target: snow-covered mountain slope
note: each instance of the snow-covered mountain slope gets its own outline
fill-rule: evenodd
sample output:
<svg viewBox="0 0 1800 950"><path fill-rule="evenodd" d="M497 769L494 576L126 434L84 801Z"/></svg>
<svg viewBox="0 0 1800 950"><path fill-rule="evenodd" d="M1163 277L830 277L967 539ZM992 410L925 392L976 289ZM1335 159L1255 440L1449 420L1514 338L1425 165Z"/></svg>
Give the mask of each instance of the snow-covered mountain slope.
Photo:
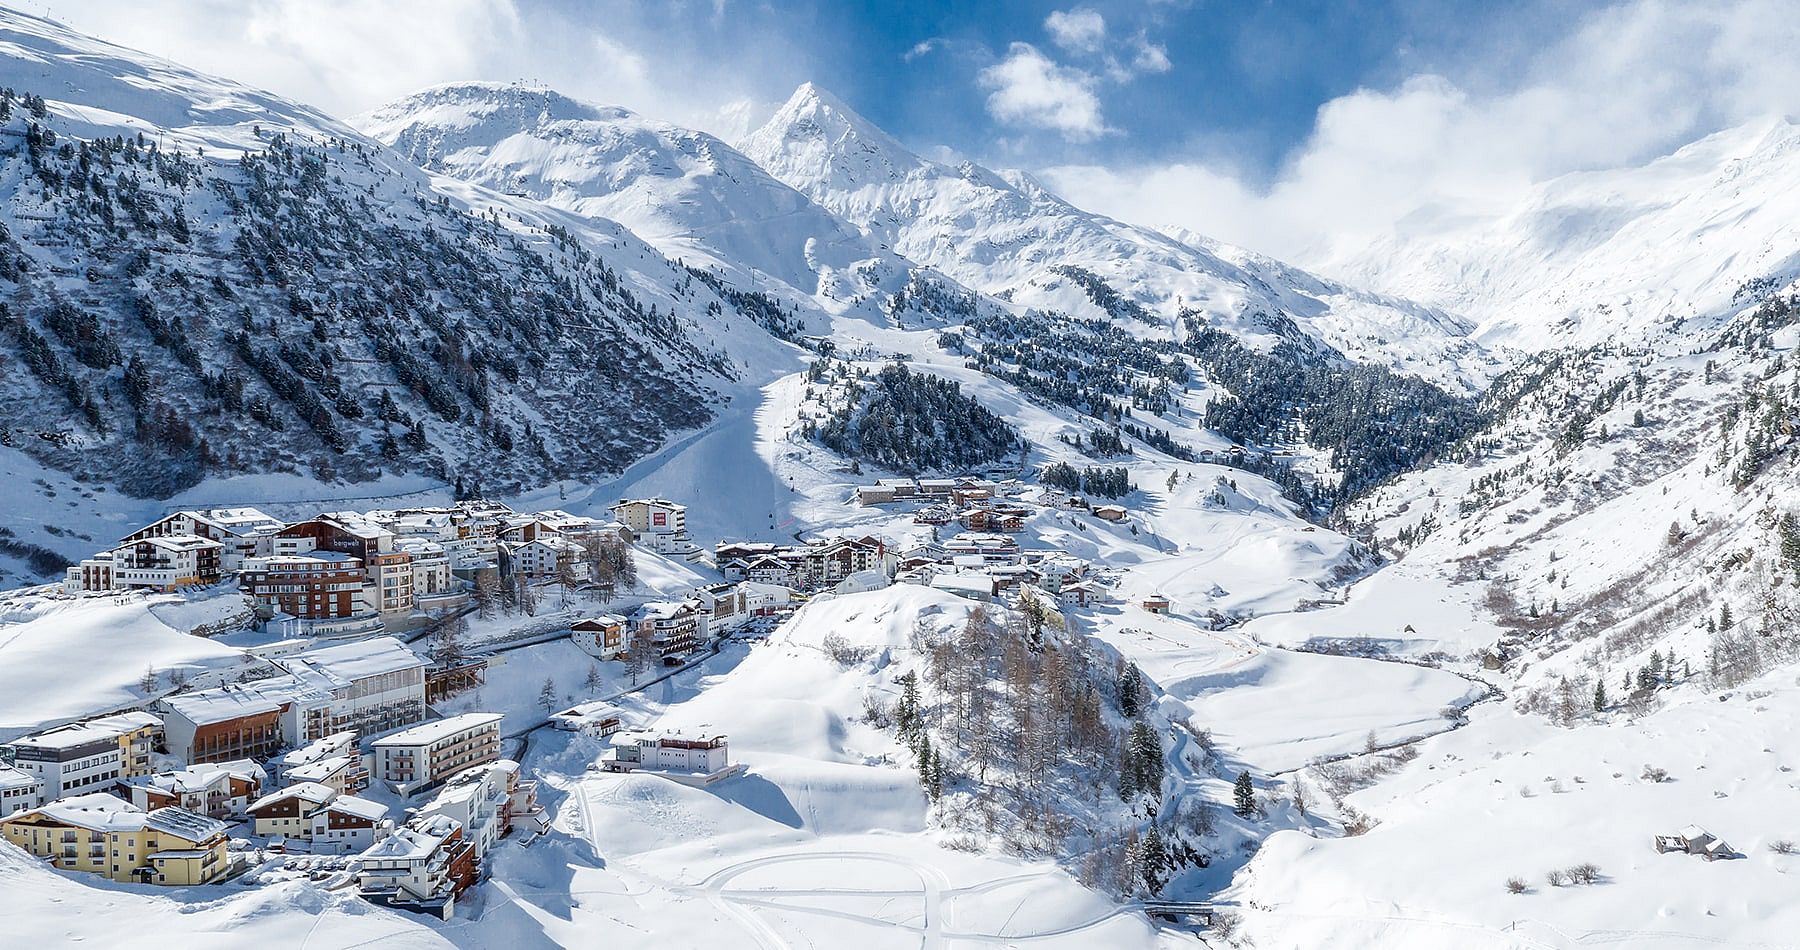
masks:
<svg viewBox="0 0 1800 950"><path fill-rule="evenodd" d="M1403 476L1347 509L1398 560L1352 591L1347 607L1255 619L1242 631L1261 642L1392 657L1476 673L1505 691L1504 700L1469 711L1468 725L1397 758L1382 751L1307 767L1288 778L1290 796L1304 790L1320 813L1335 808L1360 832L1340 840L1276 833L1220 898L1238 905L1256 945L1374 947L1776 946L1792 925L1793 824L1784 805L1793 797L1795 676L1800 660L1800 462L1793 433L1800 427L1800 308L1793 283L1735 306L1718 334L1686 337L1692 352L1666 353L1673 343L1545 351L1500 379L1484 401L1494 423L1442 463ZM1651 840L1694 824L1726 841L1736 853L1717 861L1654 849ZM1568 870L1594 865L1591 882Z"/></svg>
<svg viewBox="0 0 1800 950"><path fill-rule="evenodd" d="M802 86L770 120L739 144L744 152L777 176L911 260L936 268L972 288L1024 305L1113 318L1142 335L1179 335L1184 311L1254 340L1273 341L1283 334L1276 313L1291 317L1303 332L1353 358L1416 374L1460 389L1479 384L1494 370L1490 356L1466 337L1469 326L1447 312L1356 291L1211 242L1187 242L1075 208L1021 171L995 172L970 162L950 166L918 156L824 91L809 83Z"/></svg>
<svg viewBox="0 0 1800 950"><path fill-rule="evenodd" d="M881 305L906 282L914 268L714 136L643 117L621 107L588 105L543 88L487 83L458 83L427 89L352 120L357 126L426 169L587 216L615 220L683 263L713 270L739 288L778 292L781 285L830 314L860 306L864 316L879 317Z"/></svg>
<svg viewBox="0 0 1800 950"><path fill-rule="evenodd" d="M0 441L51 467L163 497L214 476L305 470L327 482L412 473L446 484L480 470L488 488L519 488L618 470L677 432L703 425L750 365L759 373L793 359L732 302L614 222L577 215L459 181L436 179L378 143L307 108L69 32L47 21L0 10L0 84L13 91L0 120L0 207L10 319L0 341L10 371L0 375Z"/></svg>
<svg viewBox="0 0 1800 950"><path fill-rule="evenodd" d="M348 126L314 109L228 79L206 75L158 57L121 47L71 30L59 23L0 7L0 86L43 96L62 133L82 138L143 133L165 149L206 150L209 154L226 156L263 148L262 133L282 131L312 138L356 137Z"/></svg>
<svg viewBox="0 0 1800 950"><path fill-rule="evenodd" d="M1324 247L1317 266L1354 284L1447 308L1477 321L1483 342L1529 349L1592 344L1611 339L1677 338L1715 326L1745 284L1783 285L1800 274L1800 127L1787 119L1770 119L1719 132L1645 165L1572 174L1538 185L1516 206L1496 214L1450 220L1423 213L1380 240Z"/></svg>

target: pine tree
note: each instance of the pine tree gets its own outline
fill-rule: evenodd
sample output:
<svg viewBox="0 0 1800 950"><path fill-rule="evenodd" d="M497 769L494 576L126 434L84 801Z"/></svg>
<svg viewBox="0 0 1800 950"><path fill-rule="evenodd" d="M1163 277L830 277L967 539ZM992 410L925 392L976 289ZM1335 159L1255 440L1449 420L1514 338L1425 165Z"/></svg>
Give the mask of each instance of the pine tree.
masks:
<svg viewBox="0 0 1800 950"><path fill-rule="evenodd" d="M1729 603L1721 604L1718 623L1719 630L1729 630L1733 625L1733 618L1731 609Z"/></svg>
<svg viewBox="0 0 1800 950"><path fill-rule="evenodd" d="M1256 809L1253 783L1249 772L1245 770L1240 772L1234 784L1234 810L1237 815L1247 818L1253 815Z"/></svg>
<svg viewBox="0 0 1800 950"><path fill-rule="evenodd" d="M547 676L538 695L538 703L544 707L547 714L555 709L557 701L556 687L553 678Z"/></svg>
<svg viewBox="0 0 1800 950"><path fill-rule="evenodd" d="M916 766L919 774L921 785L930 796L932 787L933 765L934 755L929 735L921 733L916 750Z"/></svg>
<svg viewBox="0 0 1800 950"><path fill-rule="evenodd" d="M1159 892L1167 881L1171 865L1170 856L1158 829L1153 822L1141 842L1139 850L1139 871L1148 892L1153 895Z"/></svg>
<svg viewBox="0 0 1800 950"><path fill-rule="evenodd" d="M921 726L920 715L918 681L916 673L909 671L897 679L903 689L895 711L897 731L903 741L912 742L918 734Z"/></svg>
<svg viewBox="0 0 1800 950"><path fill-rule="evenodd" d="M139 689L144 695L149 696L155 692L158 680L157 674L153 666L147 664L139 681Z"/></svg>
<svg viewBox="0 0 1800 950"><path fill-rule="evenodd" d="M1800 518L1790 511L1782 515L1778 523L1779 551L1781 558L1800 580Z"/></svg>
<svg viewBox="0 0 1800 950"><path fill-rule="evenodd" d="M1593 709L1597 712L1604 711L1607 706L1607 696L1603 680L1597 680L1593 700Z"/></svg>
<svg viewBox="0 0 1800 950"><path fill-rule="evenodd" d="M1144 687L1141 673L1135 664L1127 663L1120 674L1117 685L1118 701L1121 714L1129 719L1136 719L1142 714Z"/></svg>
<svg viewBox="0 0 1800 950"><path fill-rule="evenodd" d="M591 693L597 691L603 683L599 668L597 664L591 664L583 684L584 689Z"/></svg>
<svg viewBox="0 0 1800 950"><path fill-rule="evenodd" d="M1129 767L1134 773L1134 784L1139 790L1152 793L1160 800L1162 793L1161 787L1166 767L1161 741L1149 725L1140 720L1133 724L1128 742L1129 750Z"/></svg>

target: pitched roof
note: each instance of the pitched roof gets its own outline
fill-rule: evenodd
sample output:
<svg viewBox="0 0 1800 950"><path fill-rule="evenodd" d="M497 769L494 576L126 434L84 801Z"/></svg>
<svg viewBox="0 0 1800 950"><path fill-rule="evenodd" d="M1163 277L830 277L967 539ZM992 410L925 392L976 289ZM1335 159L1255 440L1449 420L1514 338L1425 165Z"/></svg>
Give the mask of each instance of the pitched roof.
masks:
<svg viewBox="0 0 1800 950"><path fill-rule="evenodd" d="M386 817L389 810L387 806L372 800L351 795L343 795L338 797L327 806L328 810L336 811L371 821L378 821Z"/></svg>
<svg viewBox="0 0 1800 950"><path fill-rule="evenodd" d="M178 807L166 807L151 811L145 817L145 825L158 831L198 843L224 833L229 826L226 822L195 813Z"/></svg>
<svg viewBox="0 0 1800 950"><path fill-rule="evenodd" d="M145 813L135 805L104 792L97 792L60 799L33 809L27 809L10 816L10 821L33 815L40 815L56 823L96 831L122 831L140 829L145 823Z"/></svg>
<svg viewBox="0 0 1800 950"><path fill-rule="evenodd" d="M249 805L247 810L252 812L259 811L268 806L292 798L296 798L314 804L323 804L331 801L339 795L334 788L317 782L302 782L266 795Z"/></svg>
<svg viewBox="0 0 1800 950"><path fill-rule="evenodd" d="M169 535L144 538L130 543L137 544L147 544L157 547L178 551L194 550L223 547L222 543L213 540L192 535Z"/></svg>

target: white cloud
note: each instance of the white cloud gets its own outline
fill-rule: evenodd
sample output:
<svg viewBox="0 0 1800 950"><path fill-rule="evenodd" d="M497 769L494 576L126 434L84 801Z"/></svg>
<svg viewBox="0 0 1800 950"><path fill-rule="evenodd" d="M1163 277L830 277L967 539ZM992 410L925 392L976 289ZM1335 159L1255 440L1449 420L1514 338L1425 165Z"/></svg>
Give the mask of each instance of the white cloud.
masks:
<svg viewBox="0 0 1800 950"><path fill-rule="evenodd" d="M1513 207L1534 183L1571 171L1642 162L1712 131L1771 113L1800 113L1800 24L1782 0L1749 0L1728 7L1700 0L1635 0L1588 14L1562 40L1535 52L1503 50L1453 77L1421 73L1382 89L1360 89L1321 106L1309 139L1285 160L1272 182L1254 186L1223 161L1187 161L1108 168L1077 166L1047 169L1044 176L1071 200L1115 216L1150 224L1176 224L1306 264L1330 259L1325 237L1346 248L1385 234L1428 231L1452 222Z"/></svg>
<svg viewBox="0 0 1800 950"><path fill-rule="evenodd" d="M1149 42L1143 33L1137 37L1137 50L1133 58L1133 68L1139 72L1150 73L1159 73L1168 72L1172 66L1165 46Z"/></svg>
<svg viewBox="0 0 1800 950"><path fill-rule="evenodd" d="M1082 141L1093 139L1105 131L1100 102L1093 90L1094 78L1084 71L1058 65L1028 43L1013 43L1003 61L981 71L978 78L982 87L990 91L986 108L995 119L1013 125L1054 131L1071 140Z"/></svg>
<svg viewBox="0 0 1800 950"><path fill-rule="evenodd" d="M1051 39L1057 46L1074 53L1090 53L1098 50L1105 39L1106 25L1102 14L1089 8L1075 8L1067 11L1054 11L1045 20L1044 27Z"/></svg>
<svg viewBox="0 0 1800 950"><path fill-rule="evenodd" d="M460 80L535 81L574 97L632 108L646 114L730 137L766 116L811 69L802 40L724 21L724 0L716 0L696 23L688 6L645 5L604 16L516 0L87 0L57 14L78 30L307 103L339 116L354 115L433 84ZM692 34L690 43L666 43L673 19Z"/></svg>
<svg viewBox="0 0 1800 950"><path fill-rule="evenodd" d="M358 111L435 83L477 77L496 54L517 49L523 42L518 11L510 0L87 0L57 13L69 26L206 71L272 90L340 115Z"/></svg>

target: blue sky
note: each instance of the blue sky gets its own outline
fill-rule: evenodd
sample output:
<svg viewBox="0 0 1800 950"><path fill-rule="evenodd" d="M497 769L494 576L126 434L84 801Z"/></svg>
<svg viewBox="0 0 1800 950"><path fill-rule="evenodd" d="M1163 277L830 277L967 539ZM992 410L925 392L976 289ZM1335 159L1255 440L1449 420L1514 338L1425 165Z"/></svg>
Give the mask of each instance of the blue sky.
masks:
<svg viewBox="0 0 1800 950"><path fill-rule="evenodd" d="M620 105L732 139L768 116L800 82L814 79L919 152L1030 170L1077 204L1143 224L1179 226L1314 267L1330 261L1330 247L1514 208L1536 183L1572 171L1641 163L1726 126L1800 109L1800 0L1518 0L1510 3L1410 0L1345 0L1337 3L1260 0L1071 0L1061 3L837 0L88 0L53 12L77 28L350 116L431 84L467 79L537 81L579 98Z"/></svg>
<svg viewBox="0 0 1800 950"><path fill-rule="evenodd" d="M1200 150L1228 155L1247 173L1266 177L1309 135L1320 105L1366 84L1386 85L1417 71L1453 72L1464 57L1501 55L1510 44L1531 44L1567 28L1555 5L1361 0L1354 2L1019 2L964 3L934 0L901 3L863 2L788 3L745 8L716 26L727 37L752 20L756 30L812 36L804 68L816 79L893 133L915 145L943 144L977 156L997 152L1046 161L1138 159ZM1071 139L1055 130L999 120L985 106L991 91L980 83L982 73L1004 60L1014 43L1028 43L1061 68L1088 74L1107 132ZM1104 32L1091 45L1063 44L1045 22L1058 13L1092 14ZM1135 65L1144 45L1159 49L1167 64Z"/></svg>

